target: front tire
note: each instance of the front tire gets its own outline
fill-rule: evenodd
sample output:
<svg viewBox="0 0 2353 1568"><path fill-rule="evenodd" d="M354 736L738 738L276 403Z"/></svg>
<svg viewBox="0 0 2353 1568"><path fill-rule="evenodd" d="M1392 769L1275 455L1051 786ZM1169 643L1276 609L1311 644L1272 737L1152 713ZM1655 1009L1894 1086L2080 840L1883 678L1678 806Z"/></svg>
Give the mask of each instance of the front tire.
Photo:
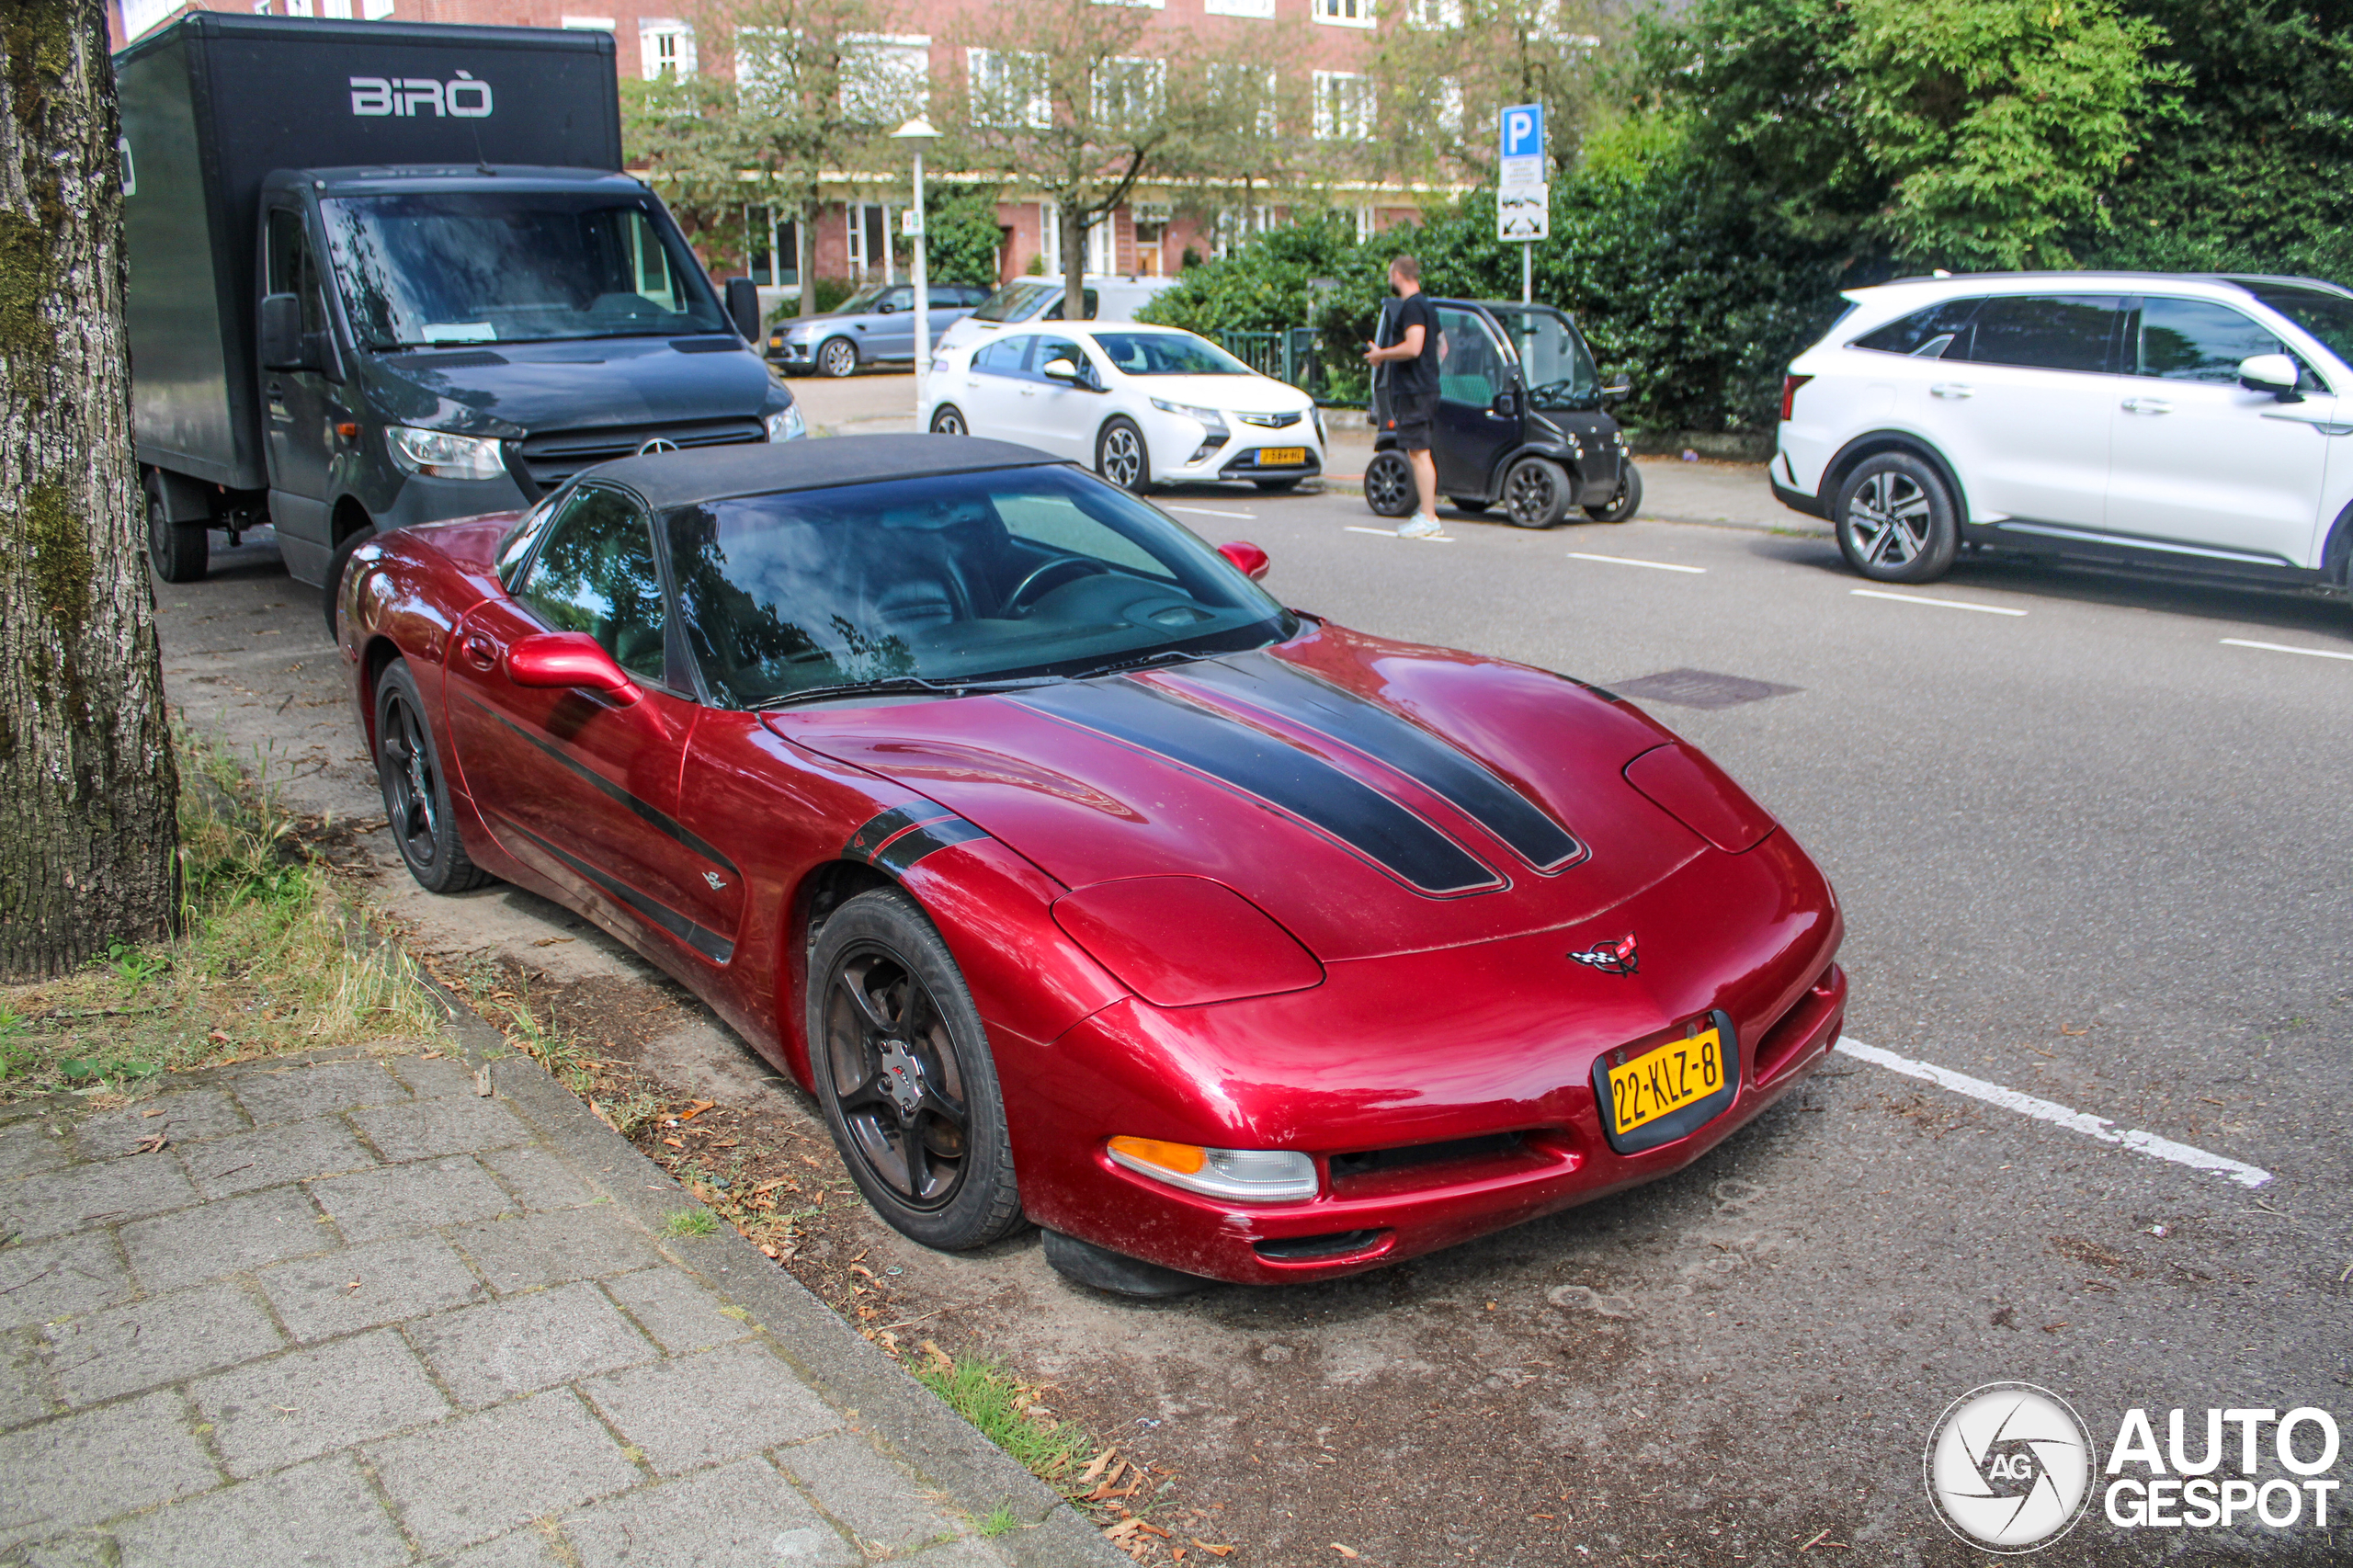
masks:
<svg viewBox="0 0 2353 1568"><path fill-rule="evenodd" d="M1147 488L1151 478L1148 449L1140 427L1122 415L1108 420L1097 435L1096 465L1098 475L1131 493L1141 493Z"/></svg>
<svg viewBox="0 0 2353 1568"><path fill-rule="evenodd" d="M1521 459L1507 472L1504 484L1503 504L1506 518L1515 527L1534 529L1552 528L1562 521L1569 506L1573 486L1566 472L1560 464L1547 458L1532 456Z"/></svg>
<svg viewBox="0 0 2353 1568"><path fill-rule="evenodd" d="M811 954L807 1027L813 1080L831 1132L852 1177L876 1211L893 1227L922 1244L948 1251L970 1250L1000 1239L1023 1221L1001 1095L980 1016L942 938L913 898L894 887L866 892L847 902L822 927Z"/></svg>
<svg viewBox="0 0 2353 1568"><path fill-rule="evenodd" d="M941 404L936 411L929 424L929 432L936 435L964 436L970 434L969 426L961 410L951 403Z"/></svg>
<svg viewBox="0 0 2353 1568"><path fill-rule="evenodd" d="M323 584L324 619L330 642L339 642L338 608L341 591L352 553L375 537L372 527L359 527L335 545Z"/></svg>
<svg viewBox="0 0 2353 1568"><path fill-rule="evenodd" d="M815 361L820 372L827 377L838 379L851 376L858 369L859 358L856 346L847 340L836 337L829 339L820 347Z"/></svg>
<svg viewBox="0 0 2353 1568"><path fill-rule="evenodd" d="M165 483L160 474L150 472L144 482L148 550L152 567L159 580L172 585L201 580L207 574L209 560L209 524L173 523L165 506Z"/></svg>
<svg viewBox="0 0 2353 1568"><path fill-rule="evenodd" d="M1883 452L1862 460L1840 486L1832 514L1842 555L1858 573L1874 581L1920 585L1939 578L1952 566L1959 546L1957 508L1944 482L1929 463L1907 452Z"/></svg>
<svg viewBox="0 0 2353 1568"><path fill-rule="evenodd" d="M1400 452L1392 448L1377 452L1368 464L1363 478L1363 492L1368 507L1376 515L1386 518L1402 518L1413 514L1419 499L1415 482L1409 460Z"/></svg>
<svg viewBox="0 0 2353 1568"><path fill-rule="evenodd" d="M1631 461L1621 461L1621 473L1618 487L1609 500L1604 504L1583 506L1586 516L1595 521L1615 524L1631 520L1638 512L1643 497L1643 484L1638 470Z"/></svg>
<svg viewBox="0 0 2353 1568"><path fill-rule="evenodd" d="M492 880L472 864L457 829L438 747L426 716L426 708L404 660L395 660L384 669L377 685L375 709L376 759L389 828L413 878L428 892L449 894L469 891Z"/></svg>

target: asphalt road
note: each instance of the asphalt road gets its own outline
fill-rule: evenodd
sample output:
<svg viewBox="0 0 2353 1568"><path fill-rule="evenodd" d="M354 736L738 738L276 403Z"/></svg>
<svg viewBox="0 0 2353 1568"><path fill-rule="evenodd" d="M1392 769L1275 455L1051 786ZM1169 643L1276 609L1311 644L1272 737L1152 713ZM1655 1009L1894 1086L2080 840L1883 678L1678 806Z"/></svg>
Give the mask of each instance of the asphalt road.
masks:
<svg viewBox="0 0 2353 1568"><path fill-rule="evenodd" d="M1924 1499L1922 1445L1949 1401L1997 1380L2040 1384L2080 1411L2104 1461L2128 1408L2188 1409L2194 1459L2209 1407L2332 1410L2347 1440L2331 1476L2353 1477L2353 1206L2344 1108L2353 1089L2353 815L2345 756L2353 685L2353 610L2342 602L1971 560L1933 587L1870 596L1807 520L1783 515L1789 532L1649 521L1531 534L1458 517L1452 543L1398 541L1352 496L1200 491L1159 500L1212 542L1244 537L1272 552L1271 588L1289 603L1365 629L1525 659L1611 687L1675 669L1726 675L1785 689L1722 709L1649 705L1740 778L1826 868L1847 912L1850 1039L2269 1173L2255 1187L1839 1053L1781 1107L1677 1178L1451 1252L1327 1287L1280 1292L1222 1289L1169 1307L1110 1302L1057 1281L1027 1241L974 1259L942 1259L878 1233L876 1252L1010 1360L1061 1385L1058 1403L1183 1476L1242 1562L1972 1562ZM277 574L266 544L223 558L215 581L162 591L168 683L189 716L244 744L277 735L306 800L367 812L371 791L313 594ZM2346 1561L2353 1533L2239 1518L2234 1529L2119 1528L2105 1520L2097 1489L2086 1517L2038 1562ZM589 942L531 951L554 912L512 892L400 904L448 941L502 944L544 965L630 967ZM2252 1481L2287 1479L2262 1432Z"/></svg>

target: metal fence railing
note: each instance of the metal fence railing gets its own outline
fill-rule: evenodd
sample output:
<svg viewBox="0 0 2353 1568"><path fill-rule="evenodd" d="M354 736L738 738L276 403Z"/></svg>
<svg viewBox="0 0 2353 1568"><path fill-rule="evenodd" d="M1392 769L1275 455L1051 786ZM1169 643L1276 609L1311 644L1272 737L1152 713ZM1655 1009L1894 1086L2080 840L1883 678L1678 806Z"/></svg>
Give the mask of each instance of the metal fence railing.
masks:
<svg viewBox="0 0 2353 1568"><path fill-rule="evenodd" d="M1305 326L1276 331L1230 331L1220 334L1221 347L1259 373L1299 388L1319 398L1324 395L1325 381L1313 329Z"/></svg>

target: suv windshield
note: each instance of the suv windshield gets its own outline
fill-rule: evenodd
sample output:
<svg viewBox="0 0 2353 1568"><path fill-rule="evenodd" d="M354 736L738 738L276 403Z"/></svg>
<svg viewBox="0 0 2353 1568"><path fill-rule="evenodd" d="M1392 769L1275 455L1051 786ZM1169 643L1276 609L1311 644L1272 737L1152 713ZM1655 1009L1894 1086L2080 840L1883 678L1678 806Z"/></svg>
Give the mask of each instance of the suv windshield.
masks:
<svg viewBox="0 0 2353 1568"><path fill-rule="evenodd" d="M524 191L491 193L435 192L333 198L320 203L335 268L359 343L376 350L454 344L727 331L727 319L696 264L647 202L618 201L607 194Z"/></svg>
<svg viewBox="0 0 2353 1568"><path fill-rule="evenodd" d="M1597 369L1584 339L1565 315L1555 310L1540 307L1488 307L1518 352L1531 407L1540 410L1583 410L1599 407L1600 393Z"/></svg>
<svg viewBox="0 0 2353 1568"><path fill-rule="evenodd" d="M1094 338L1098 348L1120 371L1132 376L1254 374L1249 366L1207 342L1179 334L1164 332L1097 333Z"/></svg>
<svg viewBox="0 0 2353 1568"><path fill-rule="evenodd" d="M2349 366L2353 366L2353 298L2313 289L2266 283L2241 281L2239 286L2313 335Z"/></svg>
<svg viewBox="0 0 2353 1568"><path fill-rule="evenodd" d="M838 693L962 687L1011 678L1083 676L1143 660L1209 654L1265 646L1295 634L1298 620L1190 532L1120 490L1067 467L1043 466L900 480L704 503L671 510L664 519L682 621L712 695L744 708Z"/></svg>
<svg viewBox="0 0 2353 1568"><path fill-rule="evenodd" d="M1018 282L1005 286L972 312L972 319L986 322L1003 322L1025 319L1029 312L1052 285L1034 282Z"/></svg>

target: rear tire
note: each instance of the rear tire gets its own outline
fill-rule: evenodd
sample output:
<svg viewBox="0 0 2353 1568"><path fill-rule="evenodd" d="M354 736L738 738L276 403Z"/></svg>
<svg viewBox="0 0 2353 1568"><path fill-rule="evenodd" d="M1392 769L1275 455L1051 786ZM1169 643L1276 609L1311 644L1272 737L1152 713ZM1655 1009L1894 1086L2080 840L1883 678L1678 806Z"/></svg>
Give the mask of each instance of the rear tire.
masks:
<svg viewBox="0 0 2353 1568"><path fill-rule="evenodd" d="M165 483L160 474L150 472L144 482L148 550L152 567L159 580L174 585L201 580L207 574L209 560L209 523L175 523L169 520L165 504Z"/></svg>
<svg viewBox="0 0 2353 1568"><path fill-rule="evenodd" d="M376 536L372 527L357 528L335 545L324 581L325 623L331 643L339 641L338 613L340 595L351 554Z"/></svg>
<svg viewBox="0 0 2353 1568"><path fill-rule="evenodd" d="M493 879L472 864L458 832L438 743L427 719L427 710L404 659L396 659L384 669L377 684L375 708L376 760L390 832L412 876L424 890L442 895L464 892Z"/></svg>
<svg viewBox="0 0 2353 1568"><path fill-rule="evenodd" d="M821 346L815 358L816 366L823 375L837 379L851 376L858 369L859 356L856 346L847 340L836 337L829 339Z"/></svg>
<svg viewBox="0 0 2353 1568"><path fill-rule="evenodd" d="M953 403L944 403L936 410L929 426L929 432L936 435L964 436L971 434L962 413Z"/></svg>
<svg viewBox="0 0 2353 1568"><path fill-rule="evenodd" d="M1621 474L1617 490L1609 501L1601 505L1588 505L1583 508L1588 517L1596 521L1614 524L1628 521L1637 514L1643 498L1643 484L1638 470L1631 460L1621 461Z"/></svg>
<svg viewBox="0 0 2353 1568"><path fill-rule="evenodd" d="M1516 527L1533 529L1552 528L1562 521L1571 503L1572 486L1567 472L1560 464L1547 458L1532 456L1521 459L1506 473L1502 499L1506 519Z"/></svg>
<svg viewBox="0 0 2353 1568"><path fill-rule="evenodd" d="M1096 466L1098 475L1131 493L1142 493L1150 484L1150 464L1148 448L1140 427L1122 415L1108 420L1097 435Z"/></svg>
<svg viewBox="0 0 2353 1568"><path fill-rule="evenodd" d="M1374 515L1388 518L1401 518L1413 515L1419 500L1411 464L1402 453L1392 449L1377 452L1368 465L1362 481L1366 503Z"/></svg>
<svg viewBox="0 0 2353 1568"><path fill-rule="evenodd" d="M1927 461L1907 452L1891 451L1864 458L1840 485L1832 514L1841 553L1858 573L1874 581L1915 585L1934 581L1949 572L1959 548L1957 508L1943 480Z"/></svg>

